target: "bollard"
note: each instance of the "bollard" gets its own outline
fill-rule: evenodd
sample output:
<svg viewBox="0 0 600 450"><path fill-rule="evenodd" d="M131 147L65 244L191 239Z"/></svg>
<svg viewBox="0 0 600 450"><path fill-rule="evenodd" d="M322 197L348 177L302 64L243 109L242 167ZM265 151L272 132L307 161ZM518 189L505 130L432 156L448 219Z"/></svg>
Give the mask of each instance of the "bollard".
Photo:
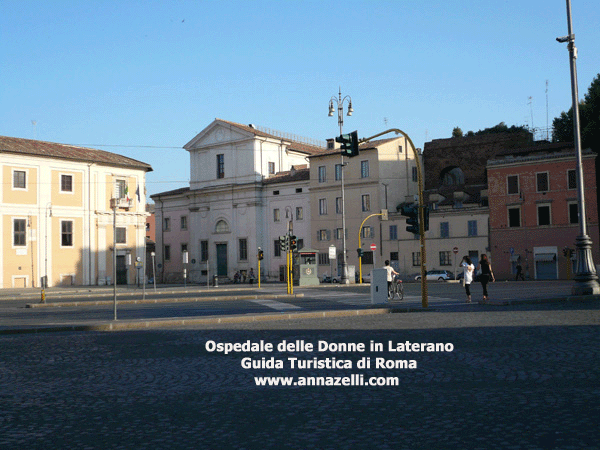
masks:
<svg viewBox="0 0 600 450"><path fill-rule="evenodd" d="M43 288L41 291L41 303L45 303L45 291Z"/></svg>

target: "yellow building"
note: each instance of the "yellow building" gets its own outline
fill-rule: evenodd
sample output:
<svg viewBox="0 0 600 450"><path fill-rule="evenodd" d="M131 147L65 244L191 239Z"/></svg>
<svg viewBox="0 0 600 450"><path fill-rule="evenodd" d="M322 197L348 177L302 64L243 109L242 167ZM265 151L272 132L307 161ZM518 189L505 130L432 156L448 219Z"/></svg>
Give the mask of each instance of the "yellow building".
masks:
<svg viewBox="0 0 600 450"><path fill-rule="evenodd" d="M46 279L47 286L68 285L100 285L112 283L113 269L113 245L116 236L116 263L118 284L135 284L137 274L143 272L135 269L144 261L145 227L145 174L153 169L148 164L106 151L33 140L0 136L0 176L2 183L0 194L0 233L2 237L0 249L0 288L27 287L40 287Z"/></svg>

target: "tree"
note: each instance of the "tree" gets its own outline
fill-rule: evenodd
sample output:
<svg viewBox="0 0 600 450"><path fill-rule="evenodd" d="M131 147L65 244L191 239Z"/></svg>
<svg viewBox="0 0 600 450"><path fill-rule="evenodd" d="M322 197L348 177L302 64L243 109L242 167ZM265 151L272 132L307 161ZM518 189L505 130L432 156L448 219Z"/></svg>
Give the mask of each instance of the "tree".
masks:
<svg viewBox="0 0 600 450"><path fill-rule="evenodd" d="M589 148L600 154L600 74L598 74L592 82L579 106L580 126L582 149ZM567 112L562 111L561 115L553 120L553 142L574 142L573 115L572 106Z"/></svg>
<svg viewBox="0 0 600 450"><path fill-rule="evenodd" d="M463 132L461 128L459 127L455 127L452 132L452 137L454 138L459 137L463 137Z"/></svg>

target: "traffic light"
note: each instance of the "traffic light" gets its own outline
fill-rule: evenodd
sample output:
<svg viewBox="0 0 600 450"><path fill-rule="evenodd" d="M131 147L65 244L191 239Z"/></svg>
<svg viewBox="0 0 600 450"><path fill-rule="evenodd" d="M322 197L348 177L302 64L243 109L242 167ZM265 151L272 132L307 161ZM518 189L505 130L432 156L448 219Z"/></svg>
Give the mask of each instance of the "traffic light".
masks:
<svg viewBox="0 0 600 450"><path fill-rule="evenodd" d="M262 249L259 249L258 252L258 260L263 260L264 258L264 253Z"/></svg>
<svg viewBox="0 0 600 450"><path fill-rule="evenodd" d="M297 239L295 235L291 235L289 238L289 243L291 252L292 251L296 251L297 247Z"/></svg>
<svg viewBox="0 0 600 450"><path fill-rule="evenodd" d="M362 248L358 248L357 251L358 256L360 259L363 255L363 252Z"/></svg>
<svg viewBox="0 0 600 450"><path fill-rule="evenodd" d="M419 227L419 221L418 206L405 205L401 207L401 213L403 216L407 216L406 223L407 225L406 230L414 234L420 234Z"/></svg>
<svg viewBox="0 0 600 450"><path fill-rule="evenodd" d="M358 142L358 136L357 131L353 131L352 133L348 134L343 134L335 138L335 142L341 143L342 155L350 157L357 156L359 155Z"/></svg>
<svg viewBox="0 0 600 450"><path fill-rule="evenodd" d="M287 242L287 235L283 236L280 236L279 239L281 252L282 251L286 252L288 247Z"/></svg>

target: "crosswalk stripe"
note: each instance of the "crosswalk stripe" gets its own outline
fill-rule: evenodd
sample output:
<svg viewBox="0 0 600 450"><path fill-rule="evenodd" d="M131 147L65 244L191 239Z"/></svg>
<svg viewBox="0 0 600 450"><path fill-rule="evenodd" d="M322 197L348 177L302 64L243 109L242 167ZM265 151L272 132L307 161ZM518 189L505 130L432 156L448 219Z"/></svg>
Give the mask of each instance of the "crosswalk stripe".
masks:
<svg viewBox="0 0 600 450"><path fill-rule="evenodd" d="M286 303L279 302L274 300L262 299L258 299L256 300L250 300L251 302L259 304L279 311L290 310L297 310L302 308L298 306Z"/></svg>

